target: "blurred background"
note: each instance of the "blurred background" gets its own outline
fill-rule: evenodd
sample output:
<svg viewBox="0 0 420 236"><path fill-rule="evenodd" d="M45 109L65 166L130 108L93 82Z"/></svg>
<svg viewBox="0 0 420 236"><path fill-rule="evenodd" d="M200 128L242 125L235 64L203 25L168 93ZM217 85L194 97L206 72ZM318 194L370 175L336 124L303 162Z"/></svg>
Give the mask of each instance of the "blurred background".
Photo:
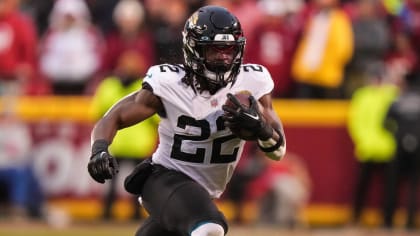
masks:
<svg viewBox="0 0 420 236"><path fill-rule="evenodd" d="M419 204L420 144L420 90L418 77L420 48L420 0L205 0L0 0L0 222L40 222L52 227L66 227L75 222L139 222L147 215L135 198L124 191L122 181L136 163L151 155L157 143L156 125L159 118L153 117L135 131L119 132L118 136L123 141L113 143L111 152L119 159L121 170L115 181L100 186L90 178L86 167L90 152L90 131L94 122L117 100L141 87L141 80L150 65L165 63L183 63L181 30L188 16L200 6L211 4L224 6L239 18L247 38L244 62L263 64L271 72L275 85L273 93L274 108L283 121L287 140L287 156L280 162L269 161L253 144L249 143L234 176L225 193L217 203L230 221L236 225L262 225L279 229L359 227L373 229L416 231L420 226Z"/></svg>

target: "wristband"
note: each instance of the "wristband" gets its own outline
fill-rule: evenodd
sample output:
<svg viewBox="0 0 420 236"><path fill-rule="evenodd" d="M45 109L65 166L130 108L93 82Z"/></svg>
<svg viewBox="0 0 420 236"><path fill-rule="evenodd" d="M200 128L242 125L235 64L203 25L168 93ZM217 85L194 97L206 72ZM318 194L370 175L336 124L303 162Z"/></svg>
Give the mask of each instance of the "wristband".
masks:
<svg viewBox="0 0 420 236"><path fill-rule="evenodd" d="M257 140L258 147L264 152L268 153L269 152L273 152L279 148L283 143L283 137L280 132L276 129L275 130L279 135L279 139L276 143L275 140L271 138L267 140ZM263 142L266 143L268 142L275 145L272 146L266 147L263 146Z"/></svg>
<svg viewBox="0 0 420 236"><path fill-rule="evenodd" d="M109 145L108 141L107 141L103 139L98 139L100 140L95 140L93 144L92 145L92 157L99 153L103 151L107 152L108 151L108 147Z"/></svg>

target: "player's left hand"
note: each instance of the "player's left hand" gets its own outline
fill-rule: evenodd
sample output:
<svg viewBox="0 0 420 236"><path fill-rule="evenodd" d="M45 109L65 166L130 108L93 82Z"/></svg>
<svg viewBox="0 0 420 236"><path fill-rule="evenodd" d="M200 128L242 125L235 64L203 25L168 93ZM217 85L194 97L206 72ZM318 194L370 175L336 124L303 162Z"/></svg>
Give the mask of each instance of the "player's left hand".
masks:
<svg viewBox="0 0 420 236"><path fill-rule="evenodd" d="M223 105L222 108L225 112L223 118L225 122L225 126L237 128L238 127L254 133L257 138L262 140L266 140L272 137L273 131L272 127L266 122L264 118L261 114L258 108L258 103L252 95L249 98L250 105L247 107L241 104L235 96L228 92L227 97L234 105L230 106Z"/></svg>
<svg viewBox="0 0 420 236"><path fill-rule="evenodd" d="M93 147L92 155L89 161L88 166L88 171L91 176L96 182L101 183L105 183L105 179L111 179L118 173L119 169L118 164L115 158L108 153L107 149L107 145L102 145L94 144ZM98 146L102 146L99 149Z"/></svg>

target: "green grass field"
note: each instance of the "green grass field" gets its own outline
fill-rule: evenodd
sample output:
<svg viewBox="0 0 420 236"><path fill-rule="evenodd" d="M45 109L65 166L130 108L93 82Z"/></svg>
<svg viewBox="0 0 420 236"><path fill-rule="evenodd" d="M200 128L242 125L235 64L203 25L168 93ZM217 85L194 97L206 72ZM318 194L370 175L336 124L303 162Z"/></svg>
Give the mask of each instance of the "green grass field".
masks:
<svg viewBox="0 0 420 236"><path fill-rule="evenodd" d="M54 228L42 223L22 223L0 222L0 236L133 236L138 226L137 224L129 223L74 223L64 228ZM287 230L274 227L256 226L239 226L231 225L228 236L403 236L420 235L420 231L412 232L407 232L401 229L397 229L392 231L387 231L376 229L339 228L317 229L303 229Z"/></svg>

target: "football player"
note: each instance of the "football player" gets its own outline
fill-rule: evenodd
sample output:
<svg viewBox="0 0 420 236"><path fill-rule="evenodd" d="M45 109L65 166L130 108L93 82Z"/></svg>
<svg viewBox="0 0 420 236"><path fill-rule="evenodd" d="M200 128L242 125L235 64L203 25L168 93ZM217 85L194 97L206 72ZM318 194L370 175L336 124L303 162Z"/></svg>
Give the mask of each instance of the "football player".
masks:
<svg viewBox="0 0 420 236"><path fill-rule="evenodd" d="M153 66L149 69L143 82L142 89L125 97L113 106L95 125L92 132L92 153L88 166L88 170L93 179L100 183L112 178L118 171L118 163L108 152L108 147L117 131L142 121L156 113L162 117L159 126L159 145L151 158L138 165L125 180L125 188L128 192L141 195L140 199L149 216L138 230L136 236L184 235L199 236L224 236L228 230L227 221L213 201L221 195L230 179L241 155L245 140L253 139L269 158L279 160L285 155L286 141L281 122L272 107L271 94L273 82L269 73L263 65L251 64L242 64L242 60L246 41L238 19L224 8L216 6L206 6L199 9L187 20L183 32L183 49L185 61L183 65L164 64ZM249 98L249 106L243 106L233 94L246 90L252 94ZM242 137L237 133L231 133L237 127L252 133L252 137ZM225 105L227 98L232 105ZM140 143L142 134L138 134Z"/></svg>

